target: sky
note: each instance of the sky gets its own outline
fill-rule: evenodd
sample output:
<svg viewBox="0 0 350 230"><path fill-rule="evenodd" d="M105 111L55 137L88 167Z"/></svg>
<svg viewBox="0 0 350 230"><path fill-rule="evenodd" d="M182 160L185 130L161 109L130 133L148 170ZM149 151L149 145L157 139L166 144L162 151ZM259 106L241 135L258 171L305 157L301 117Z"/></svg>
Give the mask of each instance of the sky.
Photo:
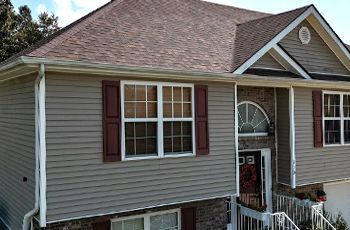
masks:
<svg viewBox="0 0 350 230"><path fill-rule="evenodd" d="M307 5L314 4L335 31L345 43L350 44L350 0L207 0L207 1L244 8L254 10L271 13L279 13ZM34 17L37 17L38 14L43 11L52 12L56 14L59 18L59 26L63 27L76 20L100 6L110 1L111 0L12 0L13 5L17 8L21 5L28 5L32 11Z"/></svg>

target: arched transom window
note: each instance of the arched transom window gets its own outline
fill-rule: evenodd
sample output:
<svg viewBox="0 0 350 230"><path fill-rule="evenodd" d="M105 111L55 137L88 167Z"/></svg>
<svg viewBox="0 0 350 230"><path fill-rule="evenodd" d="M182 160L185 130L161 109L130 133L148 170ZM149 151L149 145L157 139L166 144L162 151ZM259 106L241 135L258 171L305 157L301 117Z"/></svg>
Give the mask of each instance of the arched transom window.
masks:
<svg viewBox="0 0 350 230"><path fill-rule="evenodd" d="M239 135L242 136L264 136L268 135L269 125L269 121L268 117L263 109L257 104L253 102L248 101L244 101L238 104L238 119Z"/></svg>

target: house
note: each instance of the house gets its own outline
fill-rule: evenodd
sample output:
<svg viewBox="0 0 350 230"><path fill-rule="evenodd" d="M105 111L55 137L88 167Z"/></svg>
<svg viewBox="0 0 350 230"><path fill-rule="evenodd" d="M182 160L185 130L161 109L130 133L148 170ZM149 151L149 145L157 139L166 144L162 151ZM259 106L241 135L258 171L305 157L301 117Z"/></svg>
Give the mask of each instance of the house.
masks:
<svg viewBox="0 0 350 230"><path fill-rule="evenodd" d="M327 196L326 209L334 214L340 212L350 222L348 191L350 187L350 52L313 5L273 15L196 0L114 0L32 47L0 64L0 219L8 229L97 229L101 230L152 229L183 229L187 230L226 229L228 222L236 230L237 217L252 217L257 208L273 219L283 211L283 220L290 220L290 226L297 226L301 222L282 207L280 201L294 202L294 196L319 196L318 192L325 192ZM313 210L312 214L324 221L323 213ZM259 229L255 226L244 229Z"/></svg>

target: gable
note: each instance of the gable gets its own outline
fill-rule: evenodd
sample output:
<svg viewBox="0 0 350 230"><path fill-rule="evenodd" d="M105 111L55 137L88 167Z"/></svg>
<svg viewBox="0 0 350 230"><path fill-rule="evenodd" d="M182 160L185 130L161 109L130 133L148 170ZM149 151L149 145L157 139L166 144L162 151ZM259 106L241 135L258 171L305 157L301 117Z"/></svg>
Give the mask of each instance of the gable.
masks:
<svg viewBox="0 0 350 230"><path fill-rule="evenodd" d="M257 61L250 67L253 68L257 68L272 69L281 70L285 70L285 68L277 61L268 53L266 53Z"/></svg>
<svg viewBox="0 0 350 230"><path fill-rule="evenodd" d="M314 29L308 21L306 19L301 23L282 39L279 44L297 61L310 73L326 73L331 74L350 75L350 73L341 62L338 58L324 41ZM302 26L306 26L310 30L311 38L309 44L302 44L299 38L299 31Z"/></svg>

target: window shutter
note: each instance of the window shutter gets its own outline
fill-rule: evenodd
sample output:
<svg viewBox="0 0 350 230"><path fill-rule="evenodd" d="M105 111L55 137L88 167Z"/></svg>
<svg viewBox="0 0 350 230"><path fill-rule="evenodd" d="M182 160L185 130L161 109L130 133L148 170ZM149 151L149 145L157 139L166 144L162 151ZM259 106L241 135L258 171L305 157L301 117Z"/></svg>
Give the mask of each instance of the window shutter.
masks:
<svg viewBox="0 0 350 230"><path fill-rule="evenodd" d="M197 155L205 155L209 154L209 141L208 118L208 87L204 85L195 85L195 113L196 141L196 151Z"/></svg>
<svg viewBox="0 0 350 230"><path fill-rule="evenodd" d="M102 81L103 89L103 140L104 144L103 149L103 162L113 162L121 160L121 130L120 125L121 127L120 102L120 81Z"/></svg>
<svg viewBox="0 0 350 230"><path fill-rule="evenodd" d="M322 91L313 91L313 109L314 129L314 147L323 147L323 131L322 112L323 107L322 102Z"/></svg>
<svg viewBox="0 0 350 230"><path fill-rule="evenodd" d="M93 230L110 230L111 228L111 224L109 220L108 221L98 222L92 224L93 226Z"/></svg>
<svg viewBox="0 0 350 230"><path fill-rule="evenodd" d="M183 230L196 230L196 208L194 207L187 207L189 208L184 208L180 211L182 211L182 216Z"/></svg>

